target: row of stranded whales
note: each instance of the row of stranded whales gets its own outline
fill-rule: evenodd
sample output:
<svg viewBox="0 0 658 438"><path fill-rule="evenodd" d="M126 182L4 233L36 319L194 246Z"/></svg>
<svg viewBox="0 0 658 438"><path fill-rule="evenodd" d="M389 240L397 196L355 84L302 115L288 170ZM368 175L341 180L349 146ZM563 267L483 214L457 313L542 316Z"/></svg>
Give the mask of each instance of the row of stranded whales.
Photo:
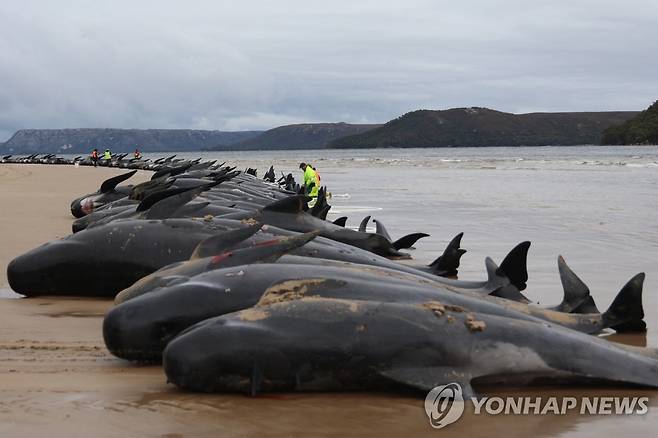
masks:
<svg viewBox="0 0 658 438"><path fill-rule="evenodd" d="M284 256L273 263L257 263L216 269L189 277L179 276L164 284L151 284L150 291L143 287L139 294L127 289L118 296L120 304L107 313L104 323L104 336L107 347L116 356L131 360L146 361L158 361L167 342L192 325L209 318L270 303L306 298L323 298L420 304L431 301L512 319L554 324L585 333L597 333L606 328L619 324L641 320L643 316L637 295L641 292L642 277L635 278L621 291L608 310L602 314L567 314L493 296L482 296L478 291L441 282L432 282L422 278L384 268L329 261L307 264L297 256Z"/></svg>
<svg viewBox="0 0 658 438"><path fill-rule="evenodd" d="M365 217L356 228L347 227L347 216L330 221L326 188L321 188L312 207L291 174L277 179L272 166L260 180L256 168L239 171L222 163L167 158L142 169L154 171L150 182L126 186L134 171L105 180L97 191L72 201L73 234L41 246L14 259L6 269L11 288L25 296L64 295L113 297L115 304L103 320L103 338L110 353L129 361L162 363L168 380L182 389L205 392L236 391L254 394L270 391L308 391L409 388L421 391L457 381L468 395L473 393L472 385L493 381L530 383L534 381L585 382L658 387L658 351L615 344L596 336L607 331L629 332L646 330L642 300L644 273L636 274L620 290L606 310L600 312L588 287L559 256L558 267L562 288L555 305L544 307L532 303L529 297L527 263L530 242L520 242L498 263L487 256L483 280L459 279L463 232L452 238L441 255L427 265L400 262L426 233L413 233L394 240L380 219ZM367 232L372 219L376 232Z"/></svg>
<svg viewBox="0 0 658 438"><path fill-rule="evenodd" d="M143 158L129 158L129 153L116 154L109 160L100 159L94 162L90 156L85 157L81 156L77 156L73 158L60 157L55 154L38 154L33 154L20 156L11 154L0 157L0 163L15 164L51 164L68 165L109 167L129 169L150 170L158 170L163 167L171 166L177 163L191 161L179 158L175 155L155 159ZM201 161L200 158L192 161L197 163Z"/></svg>

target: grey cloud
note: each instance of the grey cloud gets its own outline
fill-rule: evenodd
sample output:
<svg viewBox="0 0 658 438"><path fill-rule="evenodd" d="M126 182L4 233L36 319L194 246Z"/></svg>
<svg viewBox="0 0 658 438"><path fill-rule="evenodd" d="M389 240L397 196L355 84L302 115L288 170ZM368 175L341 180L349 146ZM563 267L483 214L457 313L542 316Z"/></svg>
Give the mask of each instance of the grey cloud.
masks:
<svg viewBox="0 0 658 438"><path fill-rule="evenodd" d="M28 1L0 3L0 141L17 129L31 127L137 127L225 129L266 129L280 124L316 121L382 122L413 109L479 105L515 112L531 111L641 109L657 98L658 66L654 43L658 40L658 10L652 1L604 1L500 2L482 1L447 2L414 0L400 1L222 1L60 2Z"/></svg>

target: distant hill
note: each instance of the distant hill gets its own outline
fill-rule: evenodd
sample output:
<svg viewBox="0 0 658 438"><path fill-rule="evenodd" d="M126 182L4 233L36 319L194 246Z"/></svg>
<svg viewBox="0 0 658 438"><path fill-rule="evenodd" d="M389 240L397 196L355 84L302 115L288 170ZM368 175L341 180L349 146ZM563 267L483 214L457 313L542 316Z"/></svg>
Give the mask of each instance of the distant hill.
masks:
<svg viewBox="0 0 658 438"><path fill-rule="evenodd" d="M601 143L609 145L646 144L658 145L658 100L648 108L629 120L619 125L611 126L604 131Z"/></svg>
<svg viewBox="0 0 658 438"><path fill-rule="evenodd" d="M229 145L220 145L212 150L267 150L290 149L317 149L324 148L332 141L347 136L361 133L381 126L382 125L368 124L326 123L312 123L310 124L299 124L282 126L264 132L257 136Z"/></svg>
<svg viewBox="0 0 658 438"><path fill-rule="evenodd" d="M101 150L108 148L115 152L131 152L136 147L145 152L162 152L216 150L258 150L344 148L496 146L521 146L599 144L603 135L605 144L657 143L658 102L643 112L579 112L512 114L479 107L442 110L421 110L410 112L383 125L370 124L318 123L287 125L265 131L238 131L234 132L175 129L33 129L17 131L7 142L0 144L0 154L51 153L87 154L94 148Z"/></svg>
<svg viewBox="0 0 658 438"><path fill-rule="evenodd" d="M638 114L637 112L583 112L511 114L484 108L473 107L437 111L429 110L420 110L408 113L377 128L363 133L334 140L328 147L337 148L411 147L505 146L521 146L598 144L604 129L616 124L622 123Z"/></svg>
<svg viewBox="0 0 658 438"><path fill-rule="evenodd" d="M114 152L132 152L136 147L145 152L192 151L200 151L219 144L231 144L258 135L262 131L240 131L234 132L176 129L148 129L144 130L136 129L27 129L17 131L10 139L0 146L0 153L6 154L39 153L59 153L88 154L94 147L103 150L108 147Z"/></svg>

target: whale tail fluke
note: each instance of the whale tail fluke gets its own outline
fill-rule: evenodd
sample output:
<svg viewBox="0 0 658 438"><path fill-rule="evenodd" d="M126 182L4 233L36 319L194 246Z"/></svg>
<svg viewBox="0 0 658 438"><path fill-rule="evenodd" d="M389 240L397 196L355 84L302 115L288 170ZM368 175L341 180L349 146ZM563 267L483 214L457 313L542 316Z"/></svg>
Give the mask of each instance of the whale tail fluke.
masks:
<svg viewBox="0 0 658 438"><path fill-rule="evenodd" d="M644 315L642 300L643 285L645 277L645 273L639 273L629 280L620 291L606 312L602 314L605 324L619 332L642 332L646 331L646 324L643 319Z"/></svg>

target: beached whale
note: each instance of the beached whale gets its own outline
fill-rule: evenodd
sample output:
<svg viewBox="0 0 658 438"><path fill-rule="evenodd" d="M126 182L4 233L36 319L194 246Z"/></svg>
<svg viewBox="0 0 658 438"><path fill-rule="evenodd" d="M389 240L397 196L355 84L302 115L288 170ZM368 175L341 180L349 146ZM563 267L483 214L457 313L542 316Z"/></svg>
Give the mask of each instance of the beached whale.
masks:
<svg viewBox="0 0 658 438"><path fill-rule="evenodd" d="M628 348L555 325L482 313L437 301L409 304L315 298L305 298L259 306L204 321L190 328L169 343L163 354L163 364L168 381L187 390L203 392L234 391L253 394L270 391L314 391L395 388L402 385L425 392L437 386L455 382L460 384L466 397L474 395L472 383L498 381L527 383L532 379L565 383L603 382L607 384L658 387L658 361L654 351Z"/></svg>
<svg viewBox="0 0 658 438"><path fill-rule="evenodd" d="M205 195L209 202L208 206L218 202L232 202L239 210L232 214L225 214L229 218L242 218L253 216L257 211L263 218L264 223L293 231L304 232L319 230L324 237L358 247L385 257L408 258L408 254L400 253L399 249L411 247L417 240L428 235L424 233L415 233L403 237L394 242L381 233L368 233L348 229L324 220L329 207L326 203L323 189L318 203L307 213L308 207L306 203L311 199L304 195L290 195L275 191L261 180L245 175L238 183L211 191ZM118 184L130 177L131 173L106 180L97 193L84 196L72 201L71 210L75 217L81 217L90 213L108 203L127 197L132 197L133 188L129 186L116 188ZM227 168L212 174L210 167L195 171L202 174L187 174L191 178L169 181L169 185L175 188L195 188L204 183L197 176L220 178L226 180L236 176ZM99 219L84 220L74 224L74 232L79 231L96 222L106 223L114 219L131 216L130 208L124 208L123 211L112 213L104 212L99 215ZM163 169L154 175L154 181L167 176L184 175L192 166L188 163L180 167ZM250 207L254 207L256 211L244 211ZM225 203L220 207L230 207ZM139 212L136 206L135 215Z"/></svg>
<svg viewBox="0 0 658 438"><path fill-rule="evenodd" d="M400 258L408 258L408 254L400 253L393 242L381 235L348 229L316 217L305 211L306 203L310 198L304 195L294 195L268 205L259 212L264 223L296 232L308 232L314 230L319 230L322 236L340 242L355 246L385 257ZM415 240L428 235L414 232ZM233 218L242 218L245 213L226 216Z"/></svg>
<svg viewBox="0 0 658 438"><path fill-rule="evenodd" d="M104 181L97 192L84 195L76 199L71 202L71 212L74 217L78 218L90 213L96 208L100 206L129 196L133 186L123 186L117 187L121 182L125 181L134 175L138 170L134 170L125 174L115 176Z"/></svg>
<svg viewBox="0 0 658 438"><path fill-rule="evenodd" d="M317 232L280 237L264 241L249 247L235 247L245 238L257 232L261 224L229 231L207 239L199 244L192 255L190 260L166 266L151 274L142 278L129 287L120 292L115 298L115 303L120 303L160 288L182 283L197 275L222 268L260 262L273 262L280 258L283 254L300 247L317 237Z"/></svg>
<svg viewBox="0 0 658 438"><path fill-rule="evenodd" d="M180 261L188 260L199 243L207 238L225 231L250 225L239 221L212 219L168 219L164 220L134 220L118 221L92 228L40 246L12 260L7 267L7 278L13 290L26 296L47 295L114 296L121 290L131 285L137 280L164 266Z"/></svg>
<svg viewBox="0 0 658 438"><path fill-rule="evenodd" d="M491 296L484 296L472 290L451 286L400 272L383 268L316 259L317 264L298 264L299 257L284 256L276 263L262 263L218 269L189 278L174 277L170 283L147 293L131 297L109 311L103 325L105 343L110 352L125 359L143 361L157 361L166 343L187 327L205 319L248 308L258 304L268 304L276 301L314 297L349 299L372 301L417 303L433 300L483 313L524 320L545 321L587 333L596 333L605 328L642 319L644 315L641 298L644 275L640 274L632 279L621 291L609 309L604 314L567 314ZM495 276L496 266L489 260L492 288L500 281Z"/></svg>
<svg viewBox="0 0 658 438"><path fill-rule="evenodd" d="M173 263L189 260L195 249L205 239L227 231L249 226L260 221L259 217L240 220L206 217L200 218L118 220L90 228L38 247L12 260L7 269L7 277L13 290L26 296L49 295L114 296L141 278ZM361 263L394 266L398 269L416 272L420 275L433 276L398 264L359 248L324 238L319 238L296 250L295 254ZM237 246L252 246L268 240L298 233L269 226Z"/></svg>
<svg viewBox="0 0 658 438"><path fill-rule="evenodd" d="M293 250L295 255L284 258L294 264L324 265L331 261L341 261L373 266L384 267L433 281L444 282L452 286L471 289L482 294L494 293L498 295L516 297L520 295L517 287L526 287L524 283L520 286L514 274L519 271L525 272L525 267L516 267L514 263L527 263L525 258L518 260L510 255L506 257L497 273L490 273L491 277L496 279L495 283L490 279L484 282L444 280L436 277L444 276L445 271L436 267L449 267L449 271L456 273L463 250L459 249L460 237L452 240L442 254L428 267L416 265L412 266L401 264L360 249L324 238L319 238L313 243ZM179 283L194 276L217 268L211 259L230 249L245 249L269 244L276 241L282 236L295 236L297 233L269 226L256 225L225 232L201 242L190 260L176 263L162 268L138 281L118 294L115 298L116 304L160 287L165 287L175 282ZM509 254L513 254L519 250L517 245ZM205 258L199 258L203 253Z"/></svg>

